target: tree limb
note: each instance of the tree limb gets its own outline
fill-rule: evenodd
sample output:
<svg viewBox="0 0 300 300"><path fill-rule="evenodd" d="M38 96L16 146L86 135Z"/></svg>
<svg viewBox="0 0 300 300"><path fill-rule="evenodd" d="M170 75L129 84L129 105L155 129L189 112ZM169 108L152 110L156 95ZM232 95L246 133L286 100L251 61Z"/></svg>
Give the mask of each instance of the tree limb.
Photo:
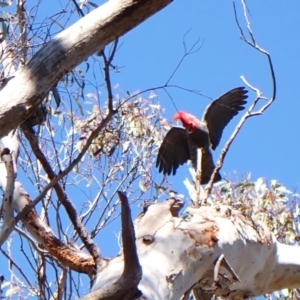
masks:
<svg viewBox="0 0 300 300"><path fill-rule="evenodd" d="M28 63L17 71L7 79L7 83L2 89L0 93L1 102L0 105L0 137L5 135L24 121L42 100L50 89L68 72L95 52L118 38L172 2L172 0L111 0L99 7L59 34L38 51Z"/></svg>
<svg viewBox="0 0 300 300"><path fill-rule="evenodd" d="M14 192L15 182L15 173L14 169L12 156L10 152L10 149L6 148L4 148L1 152L0 157L1 155L1 159L5 166L6 170L7 178L5 187L3 187L4 192L1 210L1 216L3 213L3 227L1 231L1 232L4 231L9 228L10 224L10 223L13 219L14 215L14 212L12 202Z"/></svg>

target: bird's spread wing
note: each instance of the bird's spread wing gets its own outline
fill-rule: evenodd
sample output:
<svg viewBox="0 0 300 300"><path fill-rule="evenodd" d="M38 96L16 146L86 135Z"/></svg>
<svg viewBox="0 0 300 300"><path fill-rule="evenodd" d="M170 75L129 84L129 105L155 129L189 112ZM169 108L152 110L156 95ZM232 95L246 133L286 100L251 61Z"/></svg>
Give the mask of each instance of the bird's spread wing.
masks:
<svg viewBox="0 0 300 300"><path fill-rule="evenodd" d="M164 175L169 175L171 174L175 175L177 170L179 166L187 162L190 157L188 139L187 133L186 133L185 129L177 127L172 127L169 131L163 141L159 149L156 163L156 167L159 167L159 172L163 172Z"/></svg>
<svg viewBox="0 0 300 300"><path fill-rule="evenodd" d="M208 183L215 168L215 166L212 155L211 150L207 147L199 148L197 149L196 147L190 146L191 150L191 158L192 164L196 172L199 174L200 170L200 184L206 184ZM214 179L214 183L220 181L222 178L218 171ZM202 169L198 170L198 159L201 159L201 163L199 167Z"/></svg>
<svg viewBox="0 0 300 300"><path fill-rule="evenodd" d="M232 90L226 93L214 101L208 106L203 115L203 121L205 122L208 129L211 142L212 149L215 150L219 143L222 135L223 130L232 118L245 108L246 100L248 96L247 93L248 92L244 87L240 87Z"/></svg>

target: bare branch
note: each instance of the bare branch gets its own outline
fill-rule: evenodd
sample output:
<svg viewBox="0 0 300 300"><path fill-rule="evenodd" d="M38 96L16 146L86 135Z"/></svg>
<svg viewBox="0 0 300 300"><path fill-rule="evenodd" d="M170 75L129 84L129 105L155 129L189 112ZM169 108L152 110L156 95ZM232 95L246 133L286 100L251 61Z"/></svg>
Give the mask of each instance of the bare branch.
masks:
<svg viewBox="0 0 300 300"><path fill-rule="evenodd" d="M244 20L246 21L247 29L251 39L252 44L256 46L257 46L253 33L251 29L250 23L247 12L248 9L246 4L244 0L241 0L241 2L243 6L244 16Z"/></svg>
<svg viewBox="0 0 300 300"><path fill-rule="evenodd" d="M197 169L195 179L195 188L196 196L193 201L192 199L192 203L195 207L199 207L200 203L199 198L200 200L201 195L201 191L202 189L201 185L202 171L202 162L203 156L202 149L197 149Z"/></svg>
<svg viewBox="0 0 300 300"><path fill-rule="evenodd" d="M39 244L40 248L45 249L54 258L65 266L77 272L87 274L93 279L95 268L95 263L93 259L90 255L63 242L58 238L56 236L48 225L40 219L35 209L33 207L21 220L25 228L34 238L35 242ZM31 206L32 201L29 196L23 188L20 182L16 181L13 202L13 207L16 211L18 213ZM8 229L2 230L0 237L0 243L2 244L5 240L6 234L11 228L9 227ZM44 254L41 250L39 253Z"/></svg>
<svg viewBox="0 0 300 300"><path fill-rule="evenodd" d="M221 254L219 258L217 260L215 264L214 271L214 282L217 282L218 281L220 266L222 261L224 257L224 254Z"/></svg>
<svg viewBox="0 0 300 300"><path fill-rule="evenodd" d="M122 235L123 248L124 262L124 270L122 275L124 283L126 283L126 287L130 282L131 288L134 287L136 288L141 278L142 274L141 267L139 263L135 241L135 234L133 224L131 219L131 215L130 206L127 198L125 193L119 191L118 193L121 204L122 209L121 213ZM138 293L137 289L134 293Z"/></svg>
<svg viewBox="0 0 300 300"><path fill-rule="evenodd" d="M77 0L72 0L73 3L76 9L76 10L81 17L84 17L85 16L82 10L76 1Z"/></svg>
<svg viewBox="0 0 300 300"><path fill-rule="evenodd" d="M23 0L18 0L17 3L17 11L19 24L21 35L21 57L20 61L22 65L26 65L25 64L27 60L27 51L28 47L27 42L27 28L26 19L25 15L26 15L25 5L25 1Z"/></svg>
<svg viewBox="0 0 300 300"><path fill-rule="evenodd" d="M104 69L105 79L108 96L108 108L109 112L114 112L113 105L113 96L111 84L110 75L110 67L117 49L118 41L118 39L114 42L112 51L109 57L110 58L107 58L105 53L104 50L101 50L101 55L103 56L104 64Z"/></svg>
<svg viewBox="0 0 300 300"><path fill-rule="evenodd" d="M3 275L1 275L0 278L0 296L2 299L2 285L4 281L5 280Z"/></svg>
<svg viewBox="0 0 300 300"><path fill-rule="evenodd" d="M67 272L66 269L63 269L59 277L58 285L51 300L59 300L63 299L66 283L67 276Z"/></svg>
<svg viewBox="0 0 300 300"><path fill-rule="evenodd" d="M174 70L168 79L165 84L165 86L167 86L174 76L184 60L185 60L186 57L192 54L193 54L201 49L202 45L202 44L198 47L196 49L196 47L199 43L200 39L199 39L187 50L185 39L185 38L189 31L185 34L183 41L184 51L184 53L182 57L178 63Z"/></svg>
<svg viewBox="0 0 300 300"><path fill-rule="evenodd" d="M122 235L123 249L124 263L124 267L123 272L120 278L113 284L103 288L95 291L80 299L83 300L109 300L120 299L129 300L138 299L142 295L140 291L137 287L139 283L142 276L142 272L137 253L137 250L135 242L135 236L133 224L131 219L131 215L129 203L127 198L124 193L119 191L118 193L121 204L122 209L121 213Z"/></svg>

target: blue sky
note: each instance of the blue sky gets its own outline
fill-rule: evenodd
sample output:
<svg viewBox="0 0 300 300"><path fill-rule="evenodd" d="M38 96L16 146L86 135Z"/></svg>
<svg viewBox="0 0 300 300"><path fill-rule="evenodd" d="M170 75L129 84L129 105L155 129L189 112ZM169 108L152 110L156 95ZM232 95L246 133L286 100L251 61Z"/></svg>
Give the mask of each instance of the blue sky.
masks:
<svg viewBox="0 0 300 300"><path fill-rule="evenodd" d="M267 98L271 95L271 79L266 57L254 50L239 39L240 34L234 19L232 1L209 0L211 1L187 0L189 1L176 1L120 39L120 47L114 61L121 72L112 74L112 84L119 84L121 89L131 91L142 90L163 85L173 72L184 52L183 43L184 35L187 49L199 39L202 48L185 59L170 83L176 85L198 91L213 99L233 88L244 85L239 76L244 75L249 82L260 89ZM299 137L300 125L299 115L300 109L299 75L300 69L300 21L299 17L300 1L251 1L247 3L251 14L251 24L257 43L270 53L273 61L277 82L277 98L271 107L261 116L249 119L230 148L221 171L222 176L235 180L241 179L245 173L251 172L253 181L262 176L270 180L275 178L290 189L299 192L300 176L300 141ZM177 108L192 113L200 118L210 99L177 89L168 89ZM113 256L117 253L118 247L114 232L119 231L119 225L116 221L112 227L107 228L99 236L99 245L104 256ZM166 118L170 120L176 111L168 95L162 91L158 91L159 99L162 106L166 108ZM182 183L189 174L185 164L171 180L180 192L187 193ZM239 120L240 115L229 124L225 131L218 149L214 153L214 160L217 160L219 152ZM50 17L57 10L54 4L44 3L38 15L41 21L46 16ZM241 5L237 0L237 9L240 22L245 29ZM36 191L26 187L30 195L36 195ZM250 92L249 103L255 98L254 93ZM134 217L139 209L134 209L133 213ZM93 1L99 5L104 2Z"/></svg>

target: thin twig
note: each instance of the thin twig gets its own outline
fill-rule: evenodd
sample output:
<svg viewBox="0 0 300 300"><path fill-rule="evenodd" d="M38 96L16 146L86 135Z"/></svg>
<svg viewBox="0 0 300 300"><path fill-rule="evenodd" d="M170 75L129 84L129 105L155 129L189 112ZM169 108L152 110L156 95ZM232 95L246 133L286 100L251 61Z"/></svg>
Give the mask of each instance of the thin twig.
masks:
<svg viewBox="0 0 300 300"><path fill-rule="evenodd" d="M186 36L190 30L184 35L183 42L184 50L184 54L178 63L174 70L171 74L167 80L165 84L165 86L167 86L174 76L184 60L185 60L186 57L195 53L200 50L203 44L202 44L197 48L195 50L195 48L198 44L200 40L200 38L191 46L189 50L187 50L185 39Z"/></svg>
<svg viewBox="0 0 300 300"><path fill-rule="evenodd" d="M257 46L253 33L251 29L250 23L247 12L247 6L244 0L241 0L242 6L243 4L244 18L246 22L248 32L251 38L252 44L256 46Z"/></svg>
<svg viewBox="0 0 300 300"><path fill-rule="evenodd" d="M73 3L78 13L81 17L84 17L85 16L83 12L80 7L76 1L77 0L72 0Z"/></svg>
<svg viewBox="0 0 300 300"><path fill-rule="evenodd" d="M14 261L11 256L12 255L8 255L3 249L0 249L1 252L3 256L5 256L9 262L9 264L16 268L18 271L23 277L27 284L29 288L33 290L33 291L36 290L34 286L31 283L29 279L26 275L25 269L23 272L23 270L19 265L19 264ZM1 275L0 277L2 277ZM1 282L1 278L0 280Z"/></svg>
<svg viewBox="0 0 300 300"><path fill-rule="evenodd" d="M108 96L108 108L109 112L114 112L113 107L113 96L111 84L110 75L110 67L117 49L118 41L118 39L116 39L113 45L113 47L110 55L108 59L105 54L104 50L101 50L101 55L103 56L104 64L104 69L105 79Z"/></svg>

